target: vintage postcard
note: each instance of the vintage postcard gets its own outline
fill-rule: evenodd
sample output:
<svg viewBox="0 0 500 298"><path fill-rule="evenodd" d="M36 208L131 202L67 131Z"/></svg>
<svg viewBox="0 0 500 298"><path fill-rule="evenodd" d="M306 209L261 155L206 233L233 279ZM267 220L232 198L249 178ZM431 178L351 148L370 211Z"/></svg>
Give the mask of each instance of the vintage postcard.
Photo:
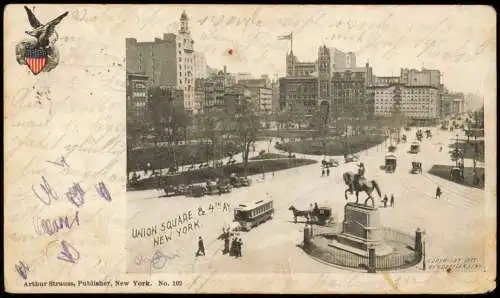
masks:
<svg viewBox="0 0 500 298"><path fill-rule="evenodd" d="M4 12L4 189L4 271L6 291L16 293L66 292L177 293L482 293L496 289L496 12L489 6L155 5L8 5Z"/></svg>

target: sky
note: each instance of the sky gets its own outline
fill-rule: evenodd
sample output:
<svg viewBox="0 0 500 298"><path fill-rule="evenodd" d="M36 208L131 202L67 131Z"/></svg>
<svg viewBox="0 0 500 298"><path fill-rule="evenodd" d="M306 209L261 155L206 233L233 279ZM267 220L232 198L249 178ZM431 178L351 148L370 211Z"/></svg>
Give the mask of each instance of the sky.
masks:
<svg viewBox="0 0 500 298"><path fill-rule="evenodd" d="M444 84L451 90L466 92L490 93L496 81L495 64L496 19L494 10L486 6L319 6L244 6L200 6L188 5L184 6L166 6L155 8L139 8L132 13L139 25L128 30L127 37L134 37L141 41L152 40L166 32L176 32L182 10L188 14L192 36L195 41L195 51L205 52L208 65L217 68L227 65L229 72L249 72L255 75L266 74L283 76L285 71L285 55L290 49L290 41L276 39L279 35L294 34L293 51L300 61L316 61L318 48L322 44L345 51L356 52L358 66L363 66L367 61L372 66L376 75L383 76L399 75L400 67L438 69L442 70ZM233 55L228 54L228 49L233 49Z"/></svg>
<svg viewBox="0 0 500 298"><path fill-rule="evenodd" d="M189 24L196 51L204 52L209 66L220 69L225 65L230 73L249 72L256 76L266 74L273 78L275 74L284 76L286 54L290 49L290 41L276 39L282 35L294 33L293 51L300 61L313 61L317 59L318 46L324 45L356 53L358 66L362 66L369 62L377 76L398 76L401 67L439 69L442 73L442 81L451 91L480 93L487 100L496 100L496 15L493 8L486 6L380 6L259 5L61 5L56 8L52 5L38 5L35 12L43 22L66 10L70 12L67 18L57 27L59 49L61 53L61 63L80 71L79 66L95 69L98 77L98 68L124 63L125 51L125 38L133 37L140 41L152 41L166 33L178 32L180 15L184 9L189 17ZM5 45L8 52L14 47L15 42L29 26L22 6L17 6L8 17L20 23L19 27L9 29L4 33L12 35L12 45ZM121 84L122 78L116 76L112 67L109 79ZM228 50L234 50L230 56Z"/></svg>

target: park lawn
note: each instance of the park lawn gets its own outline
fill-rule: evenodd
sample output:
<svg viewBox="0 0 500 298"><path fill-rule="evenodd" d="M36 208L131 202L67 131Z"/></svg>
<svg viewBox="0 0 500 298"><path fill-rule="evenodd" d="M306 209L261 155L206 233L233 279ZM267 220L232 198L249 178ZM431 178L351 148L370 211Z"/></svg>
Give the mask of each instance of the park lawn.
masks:
<svg viewBox="0 0 500 298"><path fill-rule="evenodd" d="M360 135L351 137L326 140L325 153L323 149L323 142L320 140L308 140L276 144L275 147L280 150L285 150L283 151L314 155L331 155L335 156L347 154L353 154L380 144L384 142L385 137L380 135Z"/></svg>
<svg viewBox="0 0 500 298"><path fill-rule="evenodd" d="M165 147L156 148L152 147L129 151L127 153L127 170L128 172L145 170L148 162L150 163L153 169L174 167L175 165L171 148ZM224 145L221 153L218 149L215 153L208 149L209 147L205 144L174 145L172 148L176 158L178 166L202 163L208 160L219 159L227 156L228 153L236 154L240 152L238 146L229 142L228 144Z"/></svg>
<svg viewBox="0 0 500 298"><path fill-rule="evenodd" d="M130 187L129 190L141 190L159 188L159 183L161 181L170 185L191 184L206 182L207 180L221 177L227 177L233 173L243 177L246 174L242 163L229 166L224 166L221 168L206 168L183 172L179 174L160 178L155 177L151 178L147 178L139 181L134 187ZM253 175L283 170L317 163L317 161L308 159L277 159L273 160L269 160L250 162L248 164L248 175Z"/></svg>
<svg viewBox="0 0 500 298"><path fill-rule="evenodd" d="M447 180L451 181L450 176L450 172L453 166L449 165L434 165L429 171L430 174L440 177ZM452 181L454 182L460 184L477 188L482 189L484 188L484 184L481 183L477 185L473 185L473 167L464 167L464 179L462 182L458 181ZM484 168L477 167L478 175L481 177L484 173Z"/></svg>
<svg viewBox="0 0 500 298"><path fill-rule="evenodd" d="M464 149L465 147L464 154L464 158L467 159L473 159L474 155L474 141L472 140L471 139L468 145L466 142L459 142L458 144L458 148L460 149ZM476 142L479 144L481 149L477 158L477 161L484 162L485 158L484 143L485 142L481 140ZM456 142L449 145L450 150L449 151L450 155L457 146Z"/></svg>
<svg viewBox="0 0 500 298"><path fill-rule="evenodd" d="M288 158L288 155L273 153L266 153L253 157L249 158L249 160L257 160L274 159L279 159Z"/></svg>

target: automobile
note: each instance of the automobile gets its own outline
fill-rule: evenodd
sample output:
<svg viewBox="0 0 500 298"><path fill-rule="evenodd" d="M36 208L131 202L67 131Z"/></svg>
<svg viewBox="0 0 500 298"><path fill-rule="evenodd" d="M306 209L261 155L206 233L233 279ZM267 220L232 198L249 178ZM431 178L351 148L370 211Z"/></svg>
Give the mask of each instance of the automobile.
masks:
<svg viewBox="0 0 500 298"><path fill-rule="evenodd" d="M230 179L220 179L217 183L217 187L220 193L230 193L232 190L232 186L229 180Z"/></svg>
<svg viewBox="0 0 500 298"><path fill-rule="evenodd" d="M242 182L237 175L233 173L229 178L230 184L234 187L238 188L243 186L242 183Z"/></svg>
<svg viewBox="0 0 500 298"><path fill-rule="evenodd" d="M397 164L397 159L395 155L389 154L385 156L385 168L386 172L391 173L395 172Z"/></svg>
<svg viewBox="0 0 500 298"><path fill-rule="evenodd" d="M205 195L206 193L206 187L202 185L190 185L187 187L186 194L188 196L197 197L201 197Z"/></svg>
<svg viewBox="0 0 500 298"><path fill-rule="evenodd" d="M206 194L211 195L219 194L217 193L219 192L216 182L212 180L208 180L206 183L205 190L206 188Z"/></svg>
<svg viewBox="0 0 500 298"><path fill-rule="evenodd" d="M247 177L239 177L242 186L247 187L251 185L251 179Z"/></svg>
<svg viewBox="0 0 500 298"><path fill-rule="evenodd" d="M169 196L170 195L176 196L185 195L186 191L186 185L182 184L178 184L180 185L167 185L163 187L163 192L164 190L165 195Z"/></svg>
<svg viewBox="0 0 500 298"><path fill-rule="evenodd" d="M390 145L388 148L389 152L395 152L396 150L396 146L394 145Z"/></svg>
<svg viewBox="0 0 500 298"><path fill-rule="evenodd" d="M422 174L422 163L417 161L413 161L412 163L412 167L411 172L412 174L416 174L418 173Z"/></svg>
<svg viewBox="0 0 500 298"><path fill-rule="evenodd" d="M416 154L420 152L420 144L417 142L413 142L410 146L410 153Z"/></svg>

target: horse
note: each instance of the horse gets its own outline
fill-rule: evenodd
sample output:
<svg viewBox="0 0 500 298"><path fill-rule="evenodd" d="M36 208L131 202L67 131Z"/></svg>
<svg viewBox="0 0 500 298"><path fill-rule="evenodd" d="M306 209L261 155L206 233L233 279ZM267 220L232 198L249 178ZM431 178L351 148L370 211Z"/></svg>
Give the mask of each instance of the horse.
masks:
<svg viewBox="0 0 500 298"><path fill-rule="evenodd" d="M297 217L303 217L308 221L309 221L310 215L310 211L306 210L306 211L299 210L294 207L295 206L290 206L289 209L290 210L293 212L294 220L295 223L297 223Z"/></svg>
<svg viewBox="0 0 500 298"><path fill-rule="evenodd" d="M357 174L350 172L344 172L343 177L344 181L348 187L345 192L345 199L348 200L347 194L349 191L352 195L354 191L356 195L356 204L358 204L359 196L358 198L359 192L364 191L369 196L365 200L365 205L367 205L367 200L371 200L373 208L375 206L374 199L371 195L375 188L380 198L381 196L381 192L378 183L374 180L368 181L364 179L356 181L355 178Z"/></svg>

